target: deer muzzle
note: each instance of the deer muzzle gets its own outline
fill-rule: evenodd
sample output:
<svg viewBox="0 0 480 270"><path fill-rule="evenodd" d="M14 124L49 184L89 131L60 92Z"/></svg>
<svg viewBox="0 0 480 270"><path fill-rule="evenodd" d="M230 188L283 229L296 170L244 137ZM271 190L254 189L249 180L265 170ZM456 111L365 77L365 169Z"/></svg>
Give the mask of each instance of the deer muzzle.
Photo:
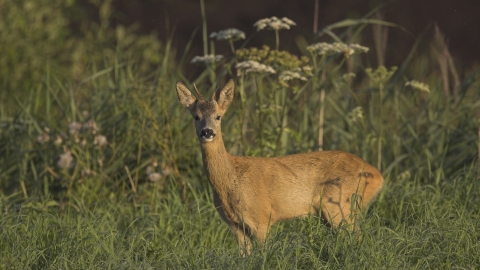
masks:
<svg viewBox="0 0 480 270"><path fill-rule="evenodd" d="M203 129L200 134L200 138L204 141L208 142L212 141L215 136L215 134L213 130L211 129L205 128L207 129Z"/></svg>

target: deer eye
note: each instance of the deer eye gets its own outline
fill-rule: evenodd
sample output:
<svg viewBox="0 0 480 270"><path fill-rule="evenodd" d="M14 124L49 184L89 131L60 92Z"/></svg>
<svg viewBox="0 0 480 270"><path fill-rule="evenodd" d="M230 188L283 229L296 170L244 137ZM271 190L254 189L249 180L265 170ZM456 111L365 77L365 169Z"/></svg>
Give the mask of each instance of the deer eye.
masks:
<svg viewBox="0 0 480 270"><path fill-rule="evenodd" d="M199 121L200 119L201 118L197 115L195 115L194 118L195 121Z"/></svg>
<svg viewBox="0 0 480 270"><path fill-rule="evenodd" d="M221 119L221 116L218 116L214 119L219 120Z"/></svg>

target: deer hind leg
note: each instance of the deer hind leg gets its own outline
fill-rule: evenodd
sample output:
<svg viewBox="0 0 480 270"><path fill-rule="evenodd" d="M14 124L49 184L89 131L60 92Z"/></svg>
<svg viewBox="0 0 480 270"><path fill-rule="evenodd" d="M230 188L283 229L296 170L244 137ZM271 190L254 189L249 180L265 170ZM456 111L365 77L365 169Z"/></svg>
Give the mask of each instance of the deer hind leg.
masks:
<svg viewBox="0 0 480 270"><path fill-rule="evenodd" d="M326 221L329 222L332 227L337 228L343 222L350 230L354 230L354 226L356 218L356 214L360 211L358 210L359 202L359 197L349 192L343 192L339 189L334 192L329 192L323 195L321 209L322 218Z"/></svg>
<svg viewBox="0 0 480 270"><path fill-rule="evenodd" d="M354 231L356 230L356 220L358 219L358 215L361 211L361 208L363 204L363 198L353 191L343 192L338 191L334 193L330 193L329 196L324 196L322 199L322 208L321 210L323 219L330 223L333 228L337 228L343 223L349 230Z"/></svg>
<svg viewBox="0 0 480 270"><path fill-rule="evenodd" d="M235 235L240 251L241 256L243 256L250 255L252 246L251 237L249 230L243 226L241 226L238 224L233 224L229 226L231 230Z"/></svg>
<svg viewBox="0 0 480 270"><path fill-rule="evenodd" d="M265 244L267 233L269 226L268 224L257 224L257 226L249 226L246 224L242 225L232 225L231 228L232 232L235 234L240 250L241 256L250 255L252 246L252 241L254 237L259 244L260 248L263 248Z"/></svg>
<svg viewBox="0 0 480 270"><path fill-rule="evenodd" d="M269 225L267 224L259 224L253 229L252 230L252 235L254 236L258 243L262 249L266 242L267 233L269 228Z"/></svg>

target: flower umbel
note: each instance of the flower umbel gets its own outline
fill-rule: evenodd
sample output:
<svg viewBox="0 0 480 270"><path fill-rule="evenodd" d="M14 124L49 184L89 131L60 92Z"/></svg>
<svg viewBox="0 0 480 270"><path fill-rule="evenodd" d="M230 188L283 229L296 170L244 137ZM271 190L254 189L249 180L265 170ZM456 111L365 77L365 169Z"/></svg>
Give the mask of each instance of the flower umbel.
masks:
<svg viewBox="0 0 480 270"><path fill-rule="evenodd" d="M207 66L215 63L221 60L224 57L221 55L216 55L210 54L212 55L199 56L195 56L191 61L191 63L198 64L203 64L207 65Z"/></svg>
<svg viewBox="0 0 480 270"><path fill-rule="evenodd" d="M82 124L77 122L72 122L68 124L69 132L70 135L75 135L79 134L81 127L82 129Z"/></svg>
<svg viewBox="0 0 480 270"><path fill-rule="evenodd" d="M415 89L428 93L430 93L430 90L428 85L424 83L414 80L410 80L412 81L407 81L405 84L405 86L409 86Z"/></svg>
<svg viewBox="0 0 480 270"><path fill-rule="evenodd" d="M94 137L94 144L100 146L98 147L102 147L108 144L108 142L106 136L102 135L99 134Z"/></svg>
<svg viewBox="0 0 480 270"><path fill-rule="evenodd" d="M281 19L278 18L274 16L274 17L262 19L257 21L254 25L257 29L257 31L264 30L262 29L273 30L290 29L290 26L295 26L296 24L295 22L285 17Z"/></svg>
<svg viewBox="0 0 480 270"><path fill-rule="evenodd" d="M306 48L313 54L322 55L331 55L339 53L343 53L347 59L354 54L365 53L369 51L369 48L362 46L358 44L348 44L336 42L331 44L330 43L320 42L321 43L312 44Z"/></svg>
<svg viewBox="0 0 480 270"><path fill-rule="evenodd" d="M246 37L245 33L242 31L234 28L230 28L228 29L222 30L218 32L213 32L210 34L210 38L216 38L216 40L230 40L234 41L242 39L245 39Z"/></svg>
<svg viewBox="0 0 480 270"><path fill-rule="evenodd" d="M358 122L364 118L364 113L361 107L359 106L357 106L349 112L348 116L351 121L355 123L356 122Z"/></svg>
<svg viewBox="0 0 480 270"><path fill-rule="evenodd" d="M378 85L382 85L390 79L393 75L396 72L397 68L396 66L391 67L390 72L385 66L381 66L374 70L370 68L365 69L366 74L367 74L371 81Z"/></svg>
<svg viewBox="0 0 480 270"><path fill-rule="evenodd" d="M70 154L72 153L65 148L64 149L64 153L60 155L60 159L58 160L57 165L58 167L64 170L71 168L73 164L73 156Z"/></svg>
<svg viewBox="0 0 480 270"><path fill-rule="evenodd" d="M280 83L281 83L285 86L287 86L286 82L292 80L297 79L303 81L308 81L307 76L312 76L311 70L310 66L306 66L302 68L299 67L292 70L287 70L282 72L279 77Z"/></svg>
<svg viewBox="0 0 480 270"><path fill-rule="evenodd" d="M246 61L240 62L235 65L235 68L237 68L237 75L239 76L243 74L247 74L252 72L257 73L269 73L274 74L277 72L270 66L268 66L252 60L248 60Z"/></svg>

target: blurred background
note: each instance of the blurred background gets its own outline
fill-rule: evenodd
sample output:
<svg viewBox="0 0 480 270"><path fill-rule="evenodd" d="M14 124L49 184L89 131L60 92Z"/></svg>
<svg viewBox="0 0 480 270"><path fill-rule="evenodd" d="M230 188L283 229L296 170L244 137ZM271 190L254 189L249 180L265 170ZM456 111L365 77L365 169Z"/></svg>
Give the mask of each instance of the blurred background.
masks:
<svg viewBox="0 0 480 270"><path fill-rule="evenodd" d="M358 19L377 7L383 5L377 14L383 20L397 24L407 29L409 33L396 29L389 29L387 47L385 65L398 65L404 60L417 37L425 32L427 40L431 37L434 24L438 24L439 29L445 34L452 55L466 69L477 65L480 60L480 23L479 14L480 2L473 0L460 0L456 1L442 0L403 0L393 1L371 0L318 0L318 21L317 26L319 30L328 25L348 18ZM282 49L297 49L295 39L301 36L312 42L314 26L315 0L282 1L268 0L259 1L253 0L236 1L228 0L205 0L205 6L209 33L229 28L238 28L245 32L248 37L257 31L253 25L259 19L273 16L290 18L298 25L282 34ZM157 32L162 39L166 39L172 33L175 46L182 52L195 30L200 30L202 21L199 0L143 0L136 1L118 0L112 2L115 11L112 15L112 23L128 25L138 23L140 27L139 31L143 33ZM80 5L92 20L99 20L91 1L78 1ZM249 45L256 46L267 43L274 44L273 35L256 35ZM373 47L373 29L365 29L365 42L368 47ZM217 45L219 54L224 54L230 51L227 43ZM201 32L196 33L193 43L202 44ZM202 50L194 52L200 54Z"/></svg>

